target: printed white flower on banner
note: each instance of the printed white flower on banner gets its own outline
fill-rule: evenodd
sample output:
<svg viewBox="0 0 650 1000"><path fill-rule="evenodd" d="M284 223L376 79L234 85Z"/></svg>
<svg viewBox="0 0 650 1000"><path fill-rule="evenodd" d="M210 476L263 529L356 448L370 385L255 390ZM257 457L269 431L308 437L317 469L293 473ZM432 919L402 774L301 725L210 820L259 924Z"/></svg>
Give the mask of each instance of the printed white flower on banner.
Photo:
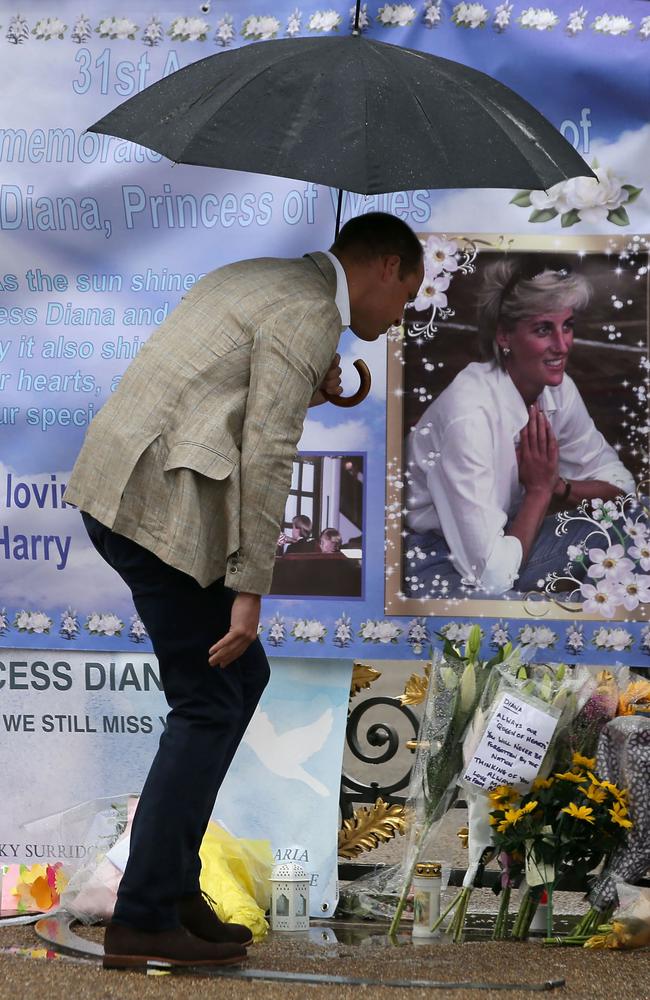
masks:
<svg viewBox="0 0 650 1000"><path fill-rule="evenodd" d="M153 15L148 23L143 30L142 35L142 39L143 43L152 47L156 46L162 42L165 33L163 25L157 16Z"/></svg>
<svg viewBox="0 0 650 1000"><path fill-rule="evenodd" d="M334 645L344 648L351 644L353 637L353 633L351 619L349 615L342 613L340 617L335 621L334 626L335 630L333 640Z"/></svg>
<svg viewBox="0 0 650 1000"><path fill-rule="evenodd" d="M48 633L52 623L52 619L47 616L44 612L32 612L23 610L18 612L15 617L14 624L18 631L39 634Z"/></svg>
<svg viewBox="0 0 650 1000"><path fill-rule="evenodd" d="M139 615L135 614L130 619L131 624L128 635L131 641L138 643L144 642L148 636L146 628Z"/></svg>
<svg viewBox="0 0 650 1000"><path fill-rule="evenodd" d="M643 40L647 40L650 36L650 14L642 19L640 24L639 31L639 35Z"/></svg>
<svg viewBox="0 0 650 1000"><path fill-rule="evenodd" d="M69 608L61 616L61 622L59 632L61 636L69 640L75 638L78 634L80 630L78 621L77 612Z"/></svg>
<svg viewBox="0 0 650 1000"><path fill-rule="evenodd" d="M38 20L32 32L37 39L48 40L54 38L63 39L68 26L60 18L54 17L49 17Z"/></svg>
<svg viewBox="0 0 650 1000"><path fill-rule="evenodd" d="M431 0L425 3L423 14L423 23L428 28L436 27L440 22L442 17L441 10L441 4L442 0Z"/></svg>
<svg viewBox="0 0 650 1000"><path fill-rule="evenodd" d="M302 25L302 13L299 8L295 8L288 17L285 34L291 37L300 34Z"/></svg>
<svg viewBox="0 0 650 1000"><path fill-rule="evenodd" d="M436 276L444 271L450 273L454 272L459 268L458 256L458 243L454 240L448 240L436 235L431 235L423 243L425 275Z"/></svg>
<svg viewBox="0 0 650 1000"><path fill-rule="evenodd" d="M95 612L88 616L84 627L88 630L90 634L110 636L119 636L125 624L115 615L111 613L107 614L100 614Z"/></svg>
<svg viewBox="0 0 650 1000"><path fill-rule="evenodd" d="M650 655L650 624L646 624L642 629L640 635L641 640L640 645L643 652Z"/></svg>
<svg viewBox="0 0 650 1000"><path fill-rule="evenodd" d="M550 7L542 8L528 7L520 16L518 20L522 27L541 31L553 29L558 23L559 17Z"/></svg>
<svg viewBox="0 0 650 1000"><path fill-rule="evenodd" d="M608 221L619 226L629 225L630 221L625 206L634 202L644 190L625 183L609 168L605 169L593 163L596 178L580 177L557 183L546 191L520 191L509 202L522 207L532 207L533 211L527 221L534 223L546 222L560 215L562 228L567 228L580 222L597 223Z"/></svg>
<svg viewBox="0 0 650 1000"><path fill-rule="evenodd" d="M583 5L569 14L566 30L567 34L574 36L584 29L585 22L588 11Z"/></svg>
<svg viewBox="0 0 650 1000"><path fill-rule="evenodd" d="M408 624L407 641L411 647L414 654L419 655L423 650L424 645L430 643L430 637L425 618L413 618Z"/></svg>
<svg viewBox="0 0 650 1000"><path fill-rule="evenodd" d="M459 26L467 27L473 29L484 26L489 16L487 8L481 3L466 2L462 2L455 5L452 12L452 21Z"/></svg>
<svg viewBox="0 0 650 1000"><path fill-rule="evenodd" d="M361 627L358 634L364 642L372 642L385 644L397 642L398 638L403 630L392 622L377 620L368 620L361 623Z"/></svg>
<svg viewBox="0 0 650 1000"><path fill-rule="evenodd" d="M315 643L323 641L327 631L326 627L320 621L316 620L298 619L292 629L291 633L296 640Z"/></svg>
<svg viewBox="0 0 650 1000"><path fill-rule="evenodd" d="M504 0L506 1L498 4L494 11L493 24L494 28L499 31L502 31L509 26L513 9L513 3L508 0Z"/></svg>
<svg viewBox="0 0 650 1000"><path fill-rule="evenodd" d="M9 617L6 608L0 608L0 635L4 635L10 630Z"/></svg>
<svg viewBox="0 0 650 1000"><path fill-rule="evenodd" d="M177 17L171 23L168 34L173 41L205 41L208 33L210 29L210 25L203 19L198 17Z"/></svg>
<svg viewBox="0 0 650 1000"><path fill-rule="evenodd" d="M136 34L138 27L135 23L128 18L122 17L118 18L114 17L102 19L95 30L102 38L135 40Z"/></svg>
<svg viewBox="0 0 650 1000"><path fill-rule="evenodd" d="M602 526L610 526L616 520L621 518L622 514L613 501L604 501L601 499L596 499L592 501L592 516L594 520L600 522Z"/></svg>
<svg viewBox="0 0 650 1000"><path fill-rule="evenodd" d="M22 44L29 39L29 27L26 19L19 14L11 16L6 35L7 40L13 44Z"/></svg>
<svg viewBox="0 0 650 1000"><path fill-rule="evenodd" d="M242 22L241 35L247 39L256 41L261 40L269 40L275 37L280 29L280 21L276 17L268 15L261 16L251 15Z"/></svg>
<svg viewBox="0 0 650 1000"><path fill-rule="evenodd" d="M519 631L518 638L521 645L532 646L541 649L547 649L552 648L557 640L557 634L551 629L546 626L525 626Z"/></svg>
<svg viewBox="0 0 650 1000"><path fill-rule="evenodd" d="M396 4L386 4L378 9L378 13L376 19L381 25L389 27L405 27L411 24L415 18L416 14L415 8L411 5L406 3L400 3Z"/></svg>
<svg viewBox="0 0 650 1000"><path fill-rule="evenodd" d="M286 625L284 617L277 613L269 620L268 633L268 640L271 645L275 647L282 645L286 639Z"/></svg>
<svg viewBox="0 0 650 1000"><path fill-rule="evenodd" d="M492 648L499 649L506 645L510 641L509 628L508 624L502 620L500 620L491 626L491 637L490 644Z"/></svg>
<svg viewBox="0 0 650 1000"><path fill-rule="evenodd" d="M71 40L78 44L83 44L91 38L92 34L92 27L90 19L85 15L81 14L78 18L71 32Z"/></svg>
<svg viewBox="0 0 650 1000"><path fill-rule="evenodd" d="M358 30L362 32L366 31L370 26L370 19L368 13L368 3L364 3L360 5L359 11ZM353 29L355 24L356 14L356 5L349 9L349 19L350 28Z"/></svg>
<svg viewBox="0 0 650 1000"><path fill-rule="evenodd" d="M621 652L632 647L633 643L633 638L631 634L623 628L611 628L601 627L595 632L592 640L595 646L598 648Z"/></svg>
<svg viewBox="0 0 650 1000"><path fill-rule="evenodd" d="M637 560L641 569L646 572L650 572L650 542L644 540L638 542L638 544L630 547L629 554L633 559Z"/></svg>
<svg viewBox="0 0 650 1000"><path fill-rule="evenodd" d="M338 29L342 21L342 17L336 10L328 9L327 10L315 12L310 18L308 24L308 30L318 32L329 32Z"/></svg>
<svg viewBox="0 0 650 1000"><path fill-rule="evenodd" d="M615 15L604 14L596 16L592 23L592 27L596 32L608 34L616 36L628 33L634 26L633 22L627 17L622 15Z"/></svg>
<svg viewBox="0 0 650 1000"><path fill-rule="evenodd" d="M604 577L610 579L615 575L632 570L634 564L625 554L624 545L616 544L605 550L598 548L589 549L591 564L588 568L587 575L594 579L600 579Z"/></svg>
<svg viewBox="0 0 650 1000"><path fill-rule="evenodd" d="M621 604L629 611L636 609L641 604L650 603L650 577L632 573L631 571L619 574L615 582L615 592L618 602Z"/></svg>
<svg viewBox="0 0 650 1000"><path fill-rule="evenodd" d="M584 626L580 624L575 623L568 627L566 631L565 644L566 648L571 652L575 654L581 653L584 649Z"/></svg>
<svg viewBox="0 0 650 1000"><path fill-rule="evenodd" d="M580 584L580 591L581 595L584 599L583 610L586 614L596 612L607 618L612 616L618 604L614 591L615 583L608 579L601 579L596 586L586 583Z"/></svg>
<svg viewBox="0 0 650 1000"><path fill-rule="evenodd" d="M632 521L631 518L626 518L623 525L623 531L629 538L638 544L642 544L646 541L648 533L648 525L639 519L636 521Z"/></svg>
<svg viewBox="0 0 650 1000"><path fill-rule="evenodd" d="M234 21L232 15L226 13L217 23L214 39L216 44L222 47L227 47L231 44L235 37Z"/></svg>
<svg viewBox="0 0 650 1000"><path fill-rule="evenodd" d="M433 306L437 308L445 308L448 303L447 296L443 293L448 289L451 279L450 274L440 274L429 281L425 280L420 288L417 296L411 305L415 310L422 311L427 309Z"/></svg>
<svg viewBox="0 0 650 1000"><path fill-rule="evenodd" d="M440 634L453 643L457 644L461 644L467 641L470 633L475 623L470 622L465 624L461 624L457 622L449 622L440 628ZM481 639L483 639L484 634L481 628Z"/></svg>

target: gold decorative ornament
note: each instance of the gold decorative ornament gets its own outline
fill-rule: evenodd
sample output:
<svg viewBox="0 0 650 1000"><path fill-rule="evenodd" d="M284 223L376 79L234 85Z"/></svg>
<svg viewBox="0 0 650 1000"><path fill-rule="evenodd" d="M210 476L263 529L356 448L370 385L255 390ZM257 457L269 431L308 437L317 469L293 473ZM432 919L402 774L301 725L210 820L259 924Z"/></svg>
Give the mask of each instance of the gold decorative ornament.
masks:
<svg viewBox="0 0 650 1000"><path fill-rule="evenodd" d="M379 797L373 806L364 806L356 810L352 818L344 820L338 834L338 855L345 858L352 858L365 851L370 851L392 839L397 834L405 834L407 822L404 806L395 804L389 805Z"/></svg>
<svg viewBox="0 0 650 1000"><path fill-rule="evenodd" d="M464 849L468 849L469 837L469 828L466 826L462 826L457 832L457 836L461 843L461 845Z"/></svg>
<svg viewBox="0 0 650 1000"><path fill-rule="evenodd" d="M402 705L417 705L423 703L426 697L431 673L431 663L426 663L424 670L424 675L412 674L407 681L404 690L403 694L398 697Z"/></svg>
<svg viewBox="0 0 650 1000"><path fill-rule="evenodd" d="M429 749L431 745L430 741L419 741L415 739L411 739L406 742L405 746L409 751L414 752L420 747L422 747L427 750Z"/></svg>
<svg viewBox="0 0 650 1000"><path fill-rule="evenodd" d="M352 677L350 691L350 700L363 689L367 688L381 676L381 671L379 671L369 665L355 662L353 665Z"/></svg>

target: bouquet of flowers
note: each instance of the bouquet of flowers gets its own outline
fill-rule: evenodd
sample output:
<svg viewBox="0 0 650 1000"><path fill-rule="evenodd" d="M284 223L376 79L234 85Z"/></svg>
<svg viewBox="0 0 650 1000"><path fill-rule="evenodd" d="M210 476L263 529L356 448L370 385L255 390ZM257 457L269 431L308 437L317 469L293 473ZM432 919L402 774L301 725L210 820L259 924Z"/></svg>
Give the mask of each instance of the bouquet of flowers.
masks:
<svg viewBox="0 0 650 1000"><path fill-rule="evenodd" d="M573 754L572 769L534 780L531 790L522 795L510 787L497 788L492 794L492 810L490 815L495 849L508 857L521 873L525 872L528 885L511 934L517 940L527 937L530 924L543 890L548 896L547 926L548 936L552 937L553 891L558 880L569 873L582 879L605 859L611 857L633 824L629 816L627 792L608 780L599 778L595 773L596 759Z"/></svg>
<svg viewBox="0 0 650 1000"><path fill-rule="evenodd" d="M578 668L569 675L565 665L525 664L512 659L495 668L485 689L482 704L477 707L471 725L467 727L463 748L464 765L468 767L485 733L489 737L491 730L498 732L501 725L499 716L504 693L521 697L526 701L546 709L555 721L552 725L556 732L565 732L569 729L579 703L578 697L589 677L585 668ZM491 777L492 784L477 786L471 783L466 784L469 838L469 862L462 889L439 918L437 927L454 911L447 930L455 942L462 940L466 915L474 885L486 864L499 853L493 840L490 814L494 804L494 793L499 798L502 788ZM516 866L505 852L501 852L502 869L501 890L503 892L495 936L499 937L507 919L511 887L515 884ZM530 773L530 780L539 772L553 752L550 747L544 759L540 755L538 767ZM487 744L488 753L500 753L493 742Z"/></svg>
<svg viewBox="0 0 650 1000"><path fill-rule="evenodd" d="M493 667L506 662L520 663L519 654L507 643L489 662L479 659L481 636L479 626L472 626L463 652L445 637L442 655L436 651L433 655L429 684L420 728L415 762L411 774L408 801L408 808L412 818L401 892L389 933L394 937L405 905L420 852L433 826L450 807L457 794L457 781L463 765L463 742L481 699Z"/></svg>
<svg viewBox="0 0 650 1000"><path fill-rule="evenodd" d="M633 715L617 717L605 727L599 743L597 760L598 772L607 780L604 785L614 781L630 789L625 798L627 838L612 852L608 865L593 887L589 897L592 906L573 932L578 936L592 934L599 925L607 922L618 901L617 882L634 882L646 873L650 865L650 719Z"/></svg>

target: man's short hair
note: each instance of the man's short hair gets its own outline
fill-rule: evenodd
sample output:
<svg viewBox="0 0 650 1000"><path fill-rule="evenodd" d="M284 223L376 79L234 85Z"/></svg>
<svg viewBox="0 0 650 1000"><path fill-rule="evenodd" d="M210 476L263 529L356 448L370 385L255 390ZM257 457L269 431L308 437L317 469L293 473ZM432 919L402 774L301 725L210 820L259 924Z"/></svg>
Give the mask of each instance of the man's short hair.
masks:
<svg viewBox="0 0 650 1000"><path fill-rule="evenodd" d="M363 261L386 255L396 255L400 257L400 277L413 272L419 267L423 254L422 244L417 236L407 224L395 216L381 212L370 212L350 219L341 229L331 249L353 260Z"/></svg>

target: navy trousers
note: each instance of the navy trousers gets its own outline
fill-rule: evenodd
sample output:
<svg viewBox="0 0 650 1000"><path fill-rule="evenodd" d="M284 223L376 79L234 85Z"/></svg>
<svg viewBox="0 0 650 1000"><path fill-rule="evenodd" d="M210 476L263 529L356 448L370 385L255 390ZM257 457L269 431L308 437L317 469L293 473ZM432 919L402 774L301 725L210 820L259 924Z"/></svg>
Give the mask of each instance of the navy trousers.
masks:
<svg viewBox="0 0 650 1000"><path fill-rule="evenodd" d="M149 771L133 821L129 861L120 885L113 920L149 930L165 930L178 926L177 900L199 890L200 863L199 849L219 788L270 676L269 665L261 643L257 638L241 658L226 668L208 666L208 649L228 631L235 592L224 586L222 578L204 589L191 577L166 564L138 544L114 532L84 512L83 519L93 545L129 586L136 608L150 636L159 665L162 685L170 709L156 755Z"/></svg>

